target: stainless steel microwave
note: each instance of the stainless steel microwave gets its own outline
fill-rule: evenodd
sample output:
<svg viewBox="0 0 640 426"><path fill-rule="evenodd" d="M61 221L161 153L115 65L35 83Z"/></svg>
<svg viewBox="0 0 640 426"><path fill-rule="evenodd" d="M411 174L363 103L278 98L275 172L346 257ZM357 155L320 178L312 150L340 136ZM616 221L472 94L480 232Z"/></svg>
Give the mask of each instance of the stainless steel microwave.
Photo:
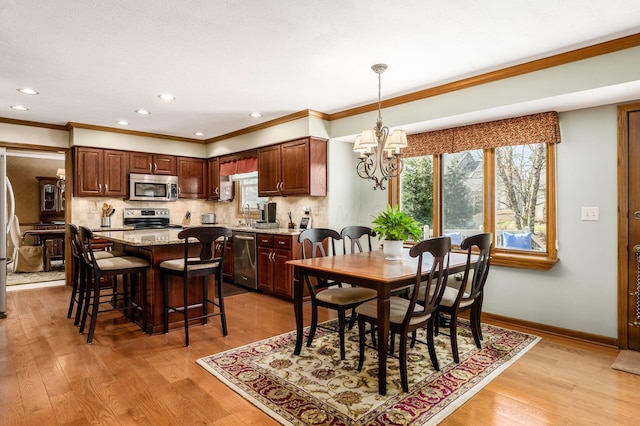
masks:
<svg viewBox="0 0 640 426"><path fill-rule="evenodd" d="M135 201L177 201L178 197L178 176L156 175L140 174L130 173L129 178L130 186L129 199Z"/></svg>

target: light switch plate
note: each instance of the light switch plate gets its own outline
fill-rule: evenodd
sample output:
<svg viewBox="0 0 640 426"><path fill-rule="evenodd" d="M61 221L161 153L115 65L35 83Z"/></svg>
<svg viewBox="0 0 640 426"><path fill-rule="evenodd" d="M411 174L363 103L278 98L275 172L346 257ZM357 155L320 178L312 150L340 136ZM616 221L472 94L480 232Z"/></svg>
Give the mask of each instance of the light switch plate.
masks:
<svg viewBox="0 0 640 426"><path fill-rule="evenodd" d="M599 221L599 207L582 207L581 212L581 220L584 221Z"/></svg>

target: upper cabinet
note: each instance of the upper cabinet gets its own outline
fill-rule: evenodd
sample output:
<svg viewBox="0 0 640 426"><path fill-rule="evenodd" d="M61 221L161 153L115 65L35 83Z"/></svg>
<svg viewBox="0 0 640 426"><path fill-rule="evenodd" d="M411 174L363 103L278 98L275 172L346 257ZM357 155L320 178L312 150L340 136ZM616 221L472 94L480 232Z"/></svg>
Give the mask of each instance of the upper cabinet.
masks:
<svg viewBox="0 0 640 426"><path fill-rule="evenodd" d="M170 155L135 152L131 152L129 155L129 169L131 173L153 174L166 175L176 175L177 173L176 157Z"/></svg>
<svg viewBox="0 0 640 426"><path fill-rule="evenodd" d="M40 221L44 223L53 220L60 219L64 219L65 195L64 185L60 185L58 178L54 177L37 177L39 182L40 194Z"/></svg>
<svg viewBox="0 0 640 426"><path fill-rule="evenodd" d="M295 195L326 196L327 178L327 140L318 138L308 137L258 149L258 192L260 196Z"/></svg>
<svg viewBox="0 0 640 426"><path fill-rule="evenodd" d="M81 197L89 197L93 196L102 197L126 197L127 193L127 180L129 161L128 152L122 151L83 147L77 147L74 151L74 195Z"/></svg>
<svg viewBox="0 0 640 426"><path fill-rule="evenodd" d="M177 157L177 167L179 194L179 198L189 198L193 199L198 198L206 198L207 194L206 188L207 170L207 160L203 159L184 157Z"/></svg>
<svg viewBox="0 0 640 426"><path fill-rule="evenodd" d="M219 158L212 158L208 160L208 191L207 198L211 200L220 200L220 173Z"/></svg>

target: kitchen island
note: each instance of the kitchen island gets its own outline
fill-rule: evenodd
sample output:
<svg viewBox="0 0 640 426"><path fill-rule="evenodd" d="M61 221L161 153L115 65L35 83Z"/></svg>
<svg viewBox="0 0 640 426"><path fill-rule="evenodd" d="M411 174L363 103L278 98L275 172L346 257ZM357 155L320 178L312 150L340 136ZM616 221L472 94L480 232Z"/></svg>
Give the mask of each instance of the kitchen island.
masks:
<svg viewBox="0 0 640 426"><path fill-rule="evenodd" d="M164 317L163 306L163 290L159 266L165 260L180 258L184 256L183 245L184 241L178 238L180 230L171 228L138 230L109 230L104 229L94 232L95 236L113 243L114 249L146 259L151 264L147 277L147 294L144 300L136 300L137 303L145 303L147 307L147 333L153 334L162 333ZM255 229L247 227L225 226L234 231L255 232L259 238L273 244L273 240L282 242L282 247L259 247L265 253L258 261L260 291L293 300L293 277L289 267L284 267L284 261L302 257L297 238L300 230L277 229ZM170 276L169 303L175 305L182 304L183 285L181 280ZM201 286L192 284L189 296L189 304L197 304L202 300ZM182 328L184 323L181 314L171 313L169 319L169 330ZM193 244L189 250L189 256L198 256L198 244ZM213 276L209 280L209 294L215 294L213 287ZM228 250L225 254L225 260L232 259ZM199 309L193 309L193 316L200 315ZM274 281L274 271L278 271L277 281ZM193 325L203 320L194 320Z"/></svg>

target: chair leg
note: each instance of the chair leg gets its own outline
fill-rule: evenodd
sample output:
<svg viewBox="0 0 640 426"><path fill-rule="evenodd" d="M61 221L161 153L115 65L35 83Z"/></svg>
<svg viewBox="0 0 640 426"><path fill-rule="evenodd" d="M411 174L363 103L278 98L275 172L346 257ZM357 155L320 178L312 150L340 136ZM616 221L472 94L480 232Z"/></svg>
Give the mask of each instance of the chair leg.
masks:
<svg viewBox="0 0 640 426"><path fill-rule="evenodd" d="M185 338L185 346L189 346L189 326L188 303L188 278L185 276L183 279L183 302L184 306L183 310L184 316Z"/></svg>
<svg viewBox="0 0 640 426"><path fill-rule="evenodd" d="M78 326L80 322L82 316L86 294L88 288L87 283L87 275L86 270L83 266L79 266L78 275L79 282L78 283L78 301L76 309L76 313L74 321L74 326Z"/></svg>
<svg viewBox="0 0 640 426"><path fill-rule="evenodd" d="M345 319L346 314L345 310L339 308L338 312L339 328L338 333L339 331L340 356L340 359L343 360L346 358L345 347L345 333L346 317Z"/></svg>
<svg viewBox="0 0 640 426"><path fill-rule="evenodd" d="M87 335L87 344L92 343L93 337L95 331L97 320L97 314L99 309L100 295L100 277L97 273L94 280L93 288L94 288L93 294L94 292L91 308L91 318L89 326L89 331Z"/></svg>
<svg viewBox="0 0 640 426"><path fill-rule="evenodd" d="M362 317L358 317L357 320L358 324L359 338L359 360L358 362L357 371L361 371L364 363L365 345L365 322Z"/></svg>
<svg viewBox="0 0 640 426"><path fill-rule="evenodd" d="M408 383L407 360L407 334L403 332L400 336L399 360L401 381L402 386L404 393L409 391Z"/></svg>
<svg viewBox="0 0 640 426"><path fill-rule="evenodd" d="M317 311L318 307L315 301L315 300L312 299L312 313L311 324L306 346L309 347L311 346L317 327Z"/></svg>
<svg viewBox="0 0 640 426"><path fill-rule="evenodd" d="M434 344L434 319L432 315L428 322L427 327L427 344L431 361L433 366L436 371L440 371Z"/></svg>
<svg viewBox="0 0 640 426"><path fill-rule="evenodd" d="M218 301L220 311L222 327L223 335L227 336L228 332L227 328L226 315L224 304L223 286L223 282L222 273L220 272L217 277L217 284L214 277L214 283L217 287Z"/></svg>
<svg viewBox="0 0 640 426"><path fill-rule="evenodd" d="M95 297L94 292L94 286L93 281L95 280L94 275L92 270L85 269L86 277L86 281L84 306L82 312L82 316L80 324L79 333L81 334L84 332L90 304L92 297Z"/></svg>
<svg viewBox="0 0 640 426"><path fill-rule="evenodd" d="M76 265L74 263L73 268L73 272L72 277L73 281L72 286L72 292L70 301L67 314L67 318L71 318L73 310L74 304L76 304L76 297L78 296L79 280L79 272Z"/></svg>
<svg viewBox="0 0 640 426"><path fill-rule="evenodd" d="M202 293L203 297L202 302L202 316L203 324L207 324L208 322L208 303L209 305L208 298L208 276L203 276L202 279Z"/></svg>
<svg viewBox="0 0 640 426"><path fill-rule="evenodd" d="M352 312L350 318L348 330L349 329L350 331L353 327L357 319L357 315L355 309L356 308L352 308Z"/></svg>
<svg viewBox="0 0 640 426"><path fill-rule="evenodd" d="M453 358L455 363L459 363L459 355L457 343L457 314L454 312L451 313L450 328L449 332L450 336L451 347Z"/></svg>
<svg viewBox="0 0 640 426"><path fill-rule="evenodd" d="M163 287L163 303L164 323L163 333L168 333L169 315L169 303L168 294L169 278L169 274L165 272L166 273L162 273L162 278L161 276Z"/></svg>
<svg viewBox="0 0 640 426"><path fill-rule="evenodd" d="M481 348L481 340L483 339L481 330L480 319L480 310L475 303L471 309L470 317L472 334L477 348Z"/></svg>

